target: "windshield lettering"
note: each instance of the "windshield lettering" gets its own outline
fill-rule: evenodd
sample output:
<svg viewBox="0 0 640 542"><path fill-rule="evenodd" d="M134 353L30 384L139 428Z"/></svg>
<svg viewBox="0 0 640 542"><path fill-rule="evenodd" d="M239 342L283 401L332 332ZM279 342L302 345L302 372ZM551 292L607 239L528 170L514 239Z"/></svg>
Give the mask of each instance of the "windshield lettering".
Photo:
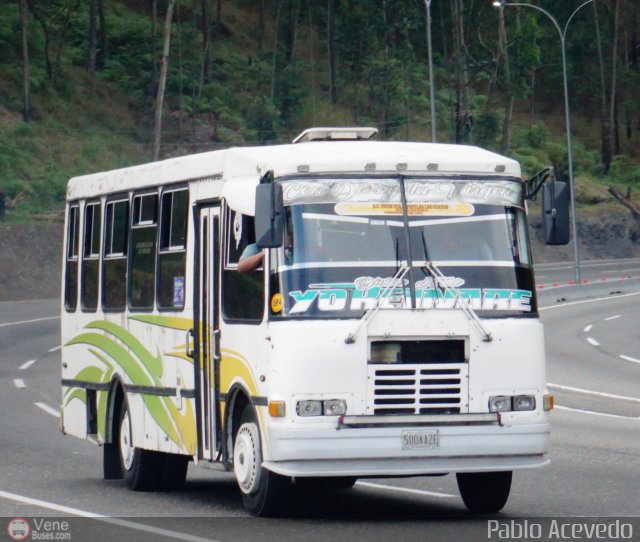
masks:
<svg viewBox="0 0 640 542"><path fill-rule="evenodd" d="M311 311L313 303L317 300L317 310L322 312L345 311L360 311L373 308L380 297L381 308L396 308L409 306L410 289L400 287L392 289L381 285L364 288L358 287L372 277L360 277L351 284L313 284L311 288L303 292L295 291L289 293L294 303L290 310L293 315ZM528 290L488 288L450 288L445 290L428 286L429 278L416 284L416 309L451 309L466 305L475 310L490 311L510 311L530 312L532 292ZM392 278L378 279L379 281L388 283Z"/></svg>

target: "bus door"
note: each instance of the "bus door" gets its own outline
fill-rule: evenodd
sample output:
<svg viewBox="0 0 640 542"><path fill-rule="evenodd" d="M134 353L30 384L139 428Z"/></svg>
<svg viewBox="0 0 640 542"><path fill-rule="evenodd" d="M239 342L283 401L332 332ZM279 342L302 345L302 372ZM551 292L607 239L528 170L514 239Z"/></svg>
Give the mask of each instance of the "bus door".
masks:
<svg viewBox="0 0 640 542"><path fill-rule="evenodd" d="M195 280L196 290L194 308L195 357L194 362L196 372L198 413L198 458L210 461L216 460L216 450L221 441L217 436L221 427L219 408L219 365L220 359L218 309L219 305L218 294L219 261L220 251L219 243L220 219L220 206L198 206L196 244L197 264L195 268Z"/></svg>

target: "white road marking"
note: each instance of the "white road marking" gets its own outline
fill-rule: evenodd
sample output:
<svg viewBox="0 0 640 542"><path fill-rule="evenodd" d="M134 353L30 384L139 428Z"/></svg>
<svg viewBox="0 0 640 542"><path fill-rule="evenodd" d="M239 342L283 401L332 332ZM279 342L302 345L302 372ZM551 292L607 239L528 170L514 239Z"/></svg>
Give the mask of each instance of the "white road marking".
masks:
<svg viewBox="0 0 640 542"><path fill-rule="evenodd" d="M52 353L61 349L62 346L60 345L57 346L52 348L47 351L50 353Z"/></svg>
<svg viewBox="0 0 640 542"><path fill-rule="evenodd" d="M21 371L22 370L25 370L32 366L37 361L35 358L24 363L19 367Z"/></svg>
<svg viewBox="0 0 640 542"><path fill-rule="evenodd" d="M23 379L14 379L14 383L15 387L20 389L25 388L26 388L26 385Z"/></svg>
<svg viewBox="0 0 640 542"><path fill-rule="evenodd" d="M623 355L619 355L620 358L624 360L636 363L640 363L640 360L634 358L629 356Z"/></svg>
<svg viewBox="0 0 640 542"><path fill-rule="evenodd" d="M629 269L610 270L606 270L600 271L603 273L620 273L625 272L640 271L640 268L627 268Z"/></svg>
<svg viewBox="0 0 640 542"><path fill-rule="evenodd" d="M544 307L540 307L539 310L544 310L560 308L568 306L597 302L602 301L613 300L628 297L636 296L640 295L640 292L634 292L632 293L619 295L615 295L604 297L585 300L572 302L567 302L555 305L552 305Z"/></svg>
<svg viewBox="0 0 640 542"><path fill-rule="evenodd" d="M60 412L57 410L44 403L40 402L36 402L35 405L42 410L47 413L55 417L60 418Z"/></svg>
<svg viewBox="0 0 640 542"><path fill-rule="evenodd" d="M583 414L612 418L629 420L640 421L640 417L635 417L604 413L594 411L579 409L572 408L558 405L554 405L554 409Z"/></svg>
<svg viewBox="0 0 640 542"><path fill-rule="evenodd" d="M604 262L597 262L589 263L581 262L581 268L600 267L604 267L617 264L624 263L631 265L634 265L639 260L635 259L623 259L619 260L611 260ZM534 268L546 271L553 270L574 269L574 264L568 265L570 264L565 265L559 262L555 263L543 264L537 264ZM555 266L553 267L547 267L549 266Z"/></svg>
<svg viewBox="0 0 640 542"><path fill-rule="evenodd" d="M355 485L377 489L381 489L405 493L413 494L430 496L442 498L455 498L456 495L428 491L402 487L379 484L369 482L357 481Z"/></svg>
<svg viewBox="0 0 640 542"><path fill-rule="evenodd" d="M640 398L612 394L568 386L557 384L551 383L547 383L548 387L567 391L571 391L577 393L602 397L613 399L640 403Z"/></svg>
<svg viewBox="0 0 640 542"><path fill-rule="evenodd" d="M591 325L589 325L584 328L583 332L587 333L590 332L593 326Z"/></svg>
<svg viewBox="0 0 640 542"><path fill-rule="evenodd" d="M58 319L60 319L60 316L54 316L56 317L51 317L41 318L23 321L12 322L1 324L0 323L0 327L4 327L17 325L30 323L49 320Z"/></svg>
<svg viewBox="0 0 640 542"><path fill-rule="evenodd" d="M621 317L621 315L615 315L604 319L605 321L609 321L617 319Z"/></svg>
<svg viewBox="0 0 640 542"><path fill-rule="evenodd" d="M169 538L190 542L217 542L214 540L210 539L170 530L155 527L128 520L110 517L92 512L53 503L8 492L0 491L0 498L35 506L55 511L80 517L91 518L106 523L119 526L130 529L150 533Z"/></svg>
<svg viewBox="0 0 640 542"><path fill-rule="evenodd" d="M598 347L596 346L600 346L600 343L595 339L591 337L587 337L587 342L588 342L592 345Z"/></svg>

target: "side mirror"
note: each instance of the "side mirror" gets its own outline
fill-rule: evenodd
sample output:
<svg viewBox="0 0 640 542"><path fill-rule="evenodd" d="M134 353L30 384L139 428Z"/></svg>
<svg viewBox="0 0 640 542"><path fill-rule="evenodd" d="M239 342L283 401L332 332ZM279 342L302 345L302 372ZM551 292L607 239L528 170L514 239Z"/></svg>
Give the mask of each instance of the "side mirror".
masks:
<svg viewBox="0 0 640 542"><path fill-rule="evenodd" d="M284 209L282 184L273 182L272 174L268 177L269 173L261 179L261 183L256 187L255 202L255 232L256 244L258 248L276 248L282 246L284 237L284 224L285 220Z"/></svg>
<svg viewBox="0 0 640 542"><path fill-rule="evenodd" d="M542 217L544 229L545 243L548 245L567 245L570 240L569 209L569 188L565 182L550 182L543 185L542 212Z"/></svg>

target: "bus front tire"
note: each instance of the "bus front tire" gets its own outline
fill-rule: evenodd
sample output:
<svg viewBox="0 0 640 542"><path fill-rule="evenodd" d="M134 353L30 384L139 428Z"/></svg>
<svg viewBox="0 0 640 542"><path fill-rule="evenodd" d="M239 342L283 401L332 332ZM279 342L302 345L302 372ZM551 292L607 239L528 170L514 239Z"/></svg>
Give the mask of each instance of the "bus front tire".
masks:
<svg viewBox="0 0 640 542"><path fill-rule="evenodd" d="M503 471L501 472L458 473L456 475L458 487L465 506L472 512L477 513L494 513L499 511L505 506L509 496L512 479L512 471Z"/></svg>
<svg viewBox="0 0 640 542"><path fill-rule="evenodd" d="M276 474L262 467L262 455L260 433L254 412L251 407L246 407L241 418L241 423L234 440L233 457L234 473L241 492L244 506L247 511L254 516L272 517L280 514L284 498L290 485L290 479Z"/></svg>

